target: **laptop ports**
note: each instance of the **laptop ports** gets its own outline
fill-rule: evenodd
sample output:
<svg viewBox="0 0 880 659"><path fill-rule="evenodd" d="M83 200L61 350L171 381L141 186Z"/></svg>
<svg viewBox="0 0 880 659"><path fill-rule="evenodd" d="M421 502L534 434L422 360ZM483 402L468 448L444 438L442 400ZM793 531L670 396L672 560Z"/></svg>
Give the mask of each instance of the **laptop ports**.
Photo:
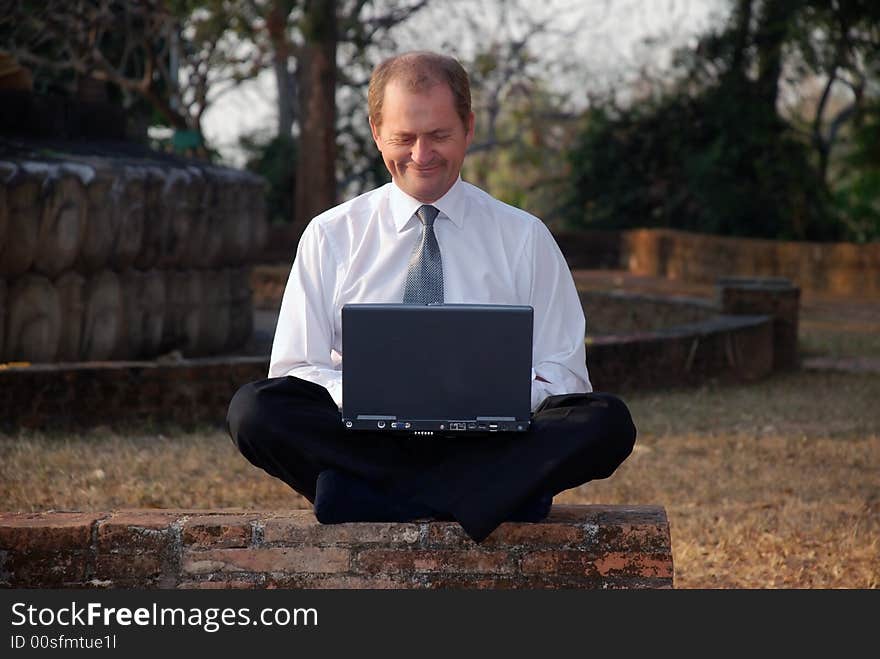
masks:
<svg viewBox="0 0 880 659"><path fill-rule="evenodd" d="M456 430L463 431L467 429L467 424L464 422L450 422L449 425L450 430Z"/></svg>

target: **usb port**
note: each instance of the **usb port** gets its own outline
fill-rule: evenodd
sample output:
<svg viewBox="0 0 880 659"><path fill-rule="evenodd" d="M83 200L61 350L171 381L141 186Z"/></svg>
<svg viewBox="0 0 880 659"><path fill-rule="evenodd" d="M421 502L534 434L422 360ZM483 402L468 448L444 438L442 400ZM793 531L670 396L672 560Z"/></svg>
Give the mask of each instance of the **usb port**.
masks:
<svg viewBox="0 0 880 659"><path fill-rule="evenodd" d="M465 422L450 422L449 426L451 430L466 430L466 426L467 427Z"/></svg>

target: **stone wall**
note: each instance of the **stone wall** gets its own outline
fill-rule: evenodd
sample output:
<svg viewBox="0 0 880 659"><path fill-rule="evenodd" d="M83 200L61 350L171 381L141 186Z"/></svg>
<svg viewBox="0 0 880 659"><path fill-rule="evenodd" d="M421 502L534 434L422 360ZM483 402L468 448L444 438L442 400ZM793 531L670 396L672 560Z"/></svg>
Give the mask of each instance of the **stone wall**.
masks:
<svg viewBox="0 0 880 659"><path fill-rule="evenodd" d="M799 290L785 280L726 279L718 285L718 301L655 298L621 293L581 292L591 329L586 339L586 360L593 385L597 390L624 393L638 390L702 384L707 381L753 381L769 375L774 369L786 369L798 366L797 337ZM268 369L268 342L259 351L239 356L64 364L0 365L0 408L7 411L0 419L0 430L81 428L97 425L126 426L133 423L168 422L185 425L202 424L223 425L229 400L241 384L264 378ZM257 300L276 308L288 268L255 267L252 277ZM592 323L594 316L598 320L600 333Z"/></svg>
<svg viewBox="0 0 880 659"><path fill-rule="evenodd" d="M706 321L648 332L588 337L586 345L586 360L594 390L616 393L698 385L711 381L746 382L758 380L769 375L774 369L773 319L769 316L718 316Z"/></svg>
<svg viewBox="0 0 880 659"><path fill-rule="evenodd" d="M875 298L880 297L880 242L859 245L850 243L820 243L764 240L714 236L667 229L639 229L619 232L597 231L556 232L555 237L572 268L621 268L637 274L662 277L702 283L713 283L719 278L733 276L781 277L789 279L804 292Z"/></svg>
<svg viewBox="0 0 880 659"><path fill-rule="evenodd" d="M754 278L739 277L720 279L718 285L720 310L724 314L763 314L772 317L773 337L773 368L779 370L792 369L799 366L798 337L800 298L800 289L784 278Z"/></svg>
<svg viewBox="0 0 880 659"><path fill-rule="evenodd" d="M239 387L248 382L264 378L268 370L269 357L225 357L183 359L178 361L94 362L71 364L34 364L29 366L0 368L0 431L12 431L22 428L46 430L70 430L105 425L113 427L127 427L133 424L174 424L189 428L200 424L223 426L230 400Z"/></svg>
<svg viewBox="0 0 880 659"><path fill-rule="evenodd" d="M261 251L267 230L262 179L243 172L179 159L98 155L77 153L38 157L41 151L3 155L0 149L0 362L68 362L149 358L175 349L188 356L217 354L233 350L248 341L253 325L249 267Z"/></svg>
<svg viewBox="0 0 880 659"><path fill-rule="evenodd" d="M668 518L663 507L610 505L556 506L542 523L504 523L481 544L473 543L454 522L318 524L310 511L184 511L144 510L101 512L0 513L0 587L27 588L144 588L187 589L242 588L403 589L672 588L673 564Z"/></svg>
<svg viewBox="0 0 880 659"><path fill-rule="evenodd" d="M676 326L698 323L711 319L718 314L718 306L709 300L676 296L654 296L613 291L580 290L578 292L587 322L586 332L587 336L633 333L641 333L665 329Z"/></svg>
<svg viewBox="0 0 880 659"><path fill-rule="evenodd" d="M712 380L745 382L757 380L775 371L799 367L798 326L800 289L784 278L721 278L717 283L717 299L713 301L684 298L659 298L625 293L580 291L588 323L592 316L619 329L613 333L589 330L586 341L587 363L594 389L608 391L627 391L699 384Z"/></svg>

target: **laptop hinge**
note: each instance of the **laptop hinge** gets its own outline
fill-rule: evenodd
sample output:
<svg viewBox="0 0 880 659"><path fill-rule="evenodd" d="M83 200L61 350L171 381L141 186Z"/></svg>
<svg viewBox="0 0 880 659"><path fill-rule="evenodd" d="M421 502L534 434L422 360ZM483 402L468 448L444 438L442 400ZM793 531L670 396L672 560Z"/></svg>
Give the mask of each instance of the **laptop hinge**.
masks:
<svg viewBox="0 0 880 659"><path fill-rule="evenodd" d="M396 420L398 417L391 415L357 415L356 419L361 420L373 421L378 420Z"/></svg>
<svg viewBox="0 0 880 659"><path fill-rule="evenodd" d="M502 417L488 416L479 416L475 418L478 421L516 421L515 417L506 416Z"/></svg>

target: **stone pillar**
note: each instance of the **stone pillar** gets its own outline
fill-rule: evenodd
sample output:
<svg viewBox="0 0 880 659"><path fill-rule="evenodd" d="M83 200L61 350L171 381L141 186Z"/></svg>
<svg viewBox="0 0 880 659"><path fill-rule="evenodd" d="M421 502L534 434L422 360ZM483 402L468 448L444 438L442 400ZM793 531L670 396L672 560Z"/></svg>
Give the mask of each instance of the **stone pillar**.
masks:
<svg viewBox="0 0 880 659"><path fill-rule="evenodd" d="M772 277L730 277L719 279L717 283L721 313L733 315L770 315L773 319L773 369L793 369L799 365L798 348L798 324L800 289L788 279Z"/></svg>
<svg viewBox="0 0 880 659"><path fill-rule="evenodd" d="M264 181L252 174L198 163L166 162L160 158L118 156L40 160L0 161L0 361L95 361L151 358L176 349L190 356L219 354L241 348L254 327L249 288L230 281L233 276L247 279L249 266L257 259L269 227L265 216Z"/></svg>

